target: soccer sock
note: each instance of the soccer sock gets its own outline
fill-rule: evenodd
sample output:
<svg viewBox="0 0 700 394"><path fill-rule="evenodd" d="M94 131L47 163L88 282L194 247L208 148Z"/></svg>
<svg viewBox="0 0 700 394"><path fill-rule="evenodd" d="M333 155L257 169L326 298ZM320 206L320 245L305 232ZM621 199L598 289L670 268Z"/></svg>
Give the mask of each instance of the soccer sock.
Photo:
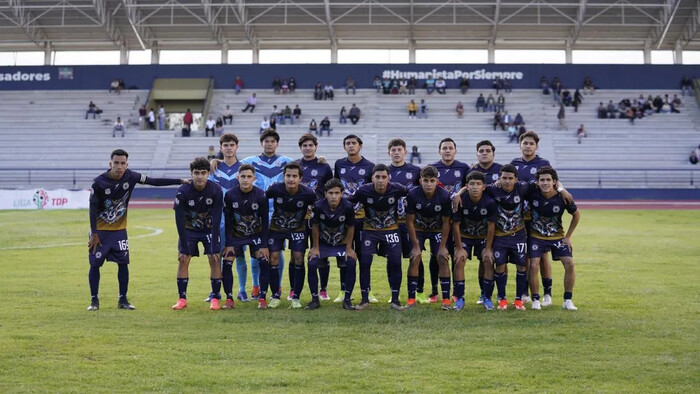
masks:
<svg viewBox="0 0 700 394"><path fill-rule="evenodd" d="M446 300L450 298L450 277L440 277L440 286L443 300Z"/></svg>
<svg viewBox="0 0 700 394"><path fill-rule="evenodd" d="M295 287L295 272L296 274L295 264L290 263L288 267L288 270L289 288L292 292ZM282 272L279 273L282 274Z"/></svg>
<svg viewBox="0 0 700 394"><path fill-rule="evenodd" d="M259 259L251 257L250 262L251 269L252 285L255 286L261 287L260 282L261 268L259 263ZM241 277L239 275L239 281Z"/></svg>
<svg viewBox="0 0 700 394"><path fill-rule="evenodd" d="M178 278L176 279L177 283L177 286L178 290L179 298L185 299L187 298L187 294L188 278Z"/></svg>
<svg viewBox="0 0 700 394"><path fill-rule="evenodd" d="M525 276L525 285L522 290L522 296L525 297L529 296L529 286L527 286L527 283L529 283L529 271L526 271L524 272ZM516 291L517 289L517 278L516 276Z"/></svg>
<svg viewBox="0 0 700 394"><path fill-rule="evenodd" d="M455 281L454 288L454 295L458 298L464 298L465 290L465 283L464 279L459 281Z"/></svg>
<svg viewBox="0 0 700 394"><path fill-rule="evenodd" d="M494 279L496 283L497 289L497 296L499 300L501 299L505 299L506 297L507 273L495 273L494 275Z"/></svg>
<svg viewBox="0 0 700 394"><path fill-rule="evenodd" d="M277 292L279 292L281 287L282 287L282 280L284 272L285 262L284 255L281 251L278 262L278 268L279 266L278 272L278 288Z"/></svg>
<svg viewBox="0 0 700 394"><path fill-rule="evenodd" d="M387 268L389 272L389 281L391 292L392 303L399 303L399 294L401 285L402 277L401 257L399 255L392 257L388 257L387 264Z"/></svg>
<svg viewBox="0 0 700 394"><path fill-rule="evenodd" d="M128 290L129 278L129 269L127 264L118 264L118 272L117 274L119 286L119 299L121 300L126 298Z"/></svg>
<svg viewBox="0 0 700 394"><path fill-rule="evenodd" d="M267 259L256 259L256 265L258 265L259 278L260 288L260 300L266 300L267 292L270 280L270 271L271 271L269 263Z"/></svg>
<svg viewBox="0 0 700 394"><path fill-rule="evenodd" d="M308 283L312 298L313 301L318 301L318 289L319 284L318 271L319 271L318 264L318 258L313 258L308 261Z"/></svg>
<svg viewBox="0 0 700 394"><path fill-rule="evenodd" d="M490 299L491 299L493 293L494 287L494 280L487 279L485 278L483 283L484 291L484 297Z"/></svg>
<svg viewBox="0 0 700 394"><path fill-rule="evenodd" d="M542 281L543 291L545 295L549 295L551 296L552 289L552 285L553 281L552 278L542 278Z"/></svg>
<svg viewBox="0 0 700 394"><path fill-rule="evenodd" d="M356 280L356 270L357 264L356 260L347 257L346 262L346 268L344 268L346 274L344 286L345 297L344 300L347 301L351 301L351 297Z"/></svg>
<svg viewBox="0 0 700 394"><path fill-rule="evenodd" d="M211 285L213 296L213 297L217 299L221 299L220 291L221 289L222 282L222 278L210 278Z"/></svg>
<svg viewBox="0 0 700 394"><path fill-rule="evenodd" d="M327 258L324 264L318 268L319 275L320 281L320 289L325 291L326 290L327 290L328 283L330 270L330 263L329 265ZM341 291L342 289L342 284L341 286Z"/></svg>
<svg viewBox="0 0 700 394"><path fill-rule="evenodd" d="M270 266L269 275L269 284L271 293L273 298L280 298L280 276L279 278L280 273L279 266Z"/></svg>
<svg viewBox="0 0 700 394"><path fill-rule="evenodd" d="M295 271L294 274L294 296L293 298L298 300L301 293L303 289L305 276L305 266L302 264L298 265L294 264L293 266Z"/></svg>
<svg viewBox="0 0 700 394"><path fill-rule="evenodd" d="M362 301L365 302L369 301L368 295L370 290L371 268L372 255L361 255L360 258L359 268L360 274L360 287L362 295Z"/></svg>
<svg viewBox="0 0 700 394"><path fill-rule="evenodd" d="M408 297L410 299L415 299L416 295L416 290L418 286L418 277L410 276L407 277Z"/></svg>
<svg viewBox="0 0 700 394"><path fill-rule="evenodd" d="M429 269L431 280L431 296L438 293L437 287L438 289L439 266L437 260L435 256L431 254L429 265Z"/></svg>
<svg viewBox="0 0 700 394"><path fill-rule="evenodd" d="M100 278L100 267L91 266L89 270L89 274L88 276L90 288L91 295L92 299L97 299L98 297L99 286Z"/></svg>
<svg viewBox="0 0 700 394"><path fill-rule="evenodd" d="M345 267L340 267L339 269L340 283L340 287L341 291L346 291L347 275L347 262Z"/></svg>
<svg viewBox="0 0 700 394"><path fill-rule="evenodd" d="M516 275L516 300L520 300L522 295L526 294L527 286L527 273L525 272L517 272Z"/></svg>
<svg viewBox="0 0 700 394"><path fill-rule="evenodd" d="M533 301L537 300L538 302L540 299L540 294L538 293L532 293L531 297Z"/></svg>
<svg viewBox="0 0 700 394"><path fill-rule="evenodd" d="M570 292L564 292L564 300L568 300L572 299L572 294L574 293Z"/></svg>
<svg viewBox="0 0 700 394"><path fill-rule="evenodd" d="M222 282L224 291L227 299L232 299L233 283L233 279L234 281L232 269L233 262L229 260L223 260L222 275Z"/></svg>
<svg viewBox="0 0 700 394"><path fill-rule="evenodd" d="M416 291L419 293L423 293L424 289L425 273L424 265L422 261L422 259L419 265L419 274L417 278L417 287Z"/></svg>
<svg viewBox="0 0 700 394"><path fill-rule="evenodd" d="M483 276L479 276L478 279L480 290L481 295L483 296L484 294L484 278Z"/></svg>
<svg viewBox="0 0 700 394"><path fill-rule="evenodd" d="M246 289L248 269L247 268L247 264L244 256L237 256L235 260L236 264L236 269L238 277L239 287L239 292L245 292Z"/></svg>

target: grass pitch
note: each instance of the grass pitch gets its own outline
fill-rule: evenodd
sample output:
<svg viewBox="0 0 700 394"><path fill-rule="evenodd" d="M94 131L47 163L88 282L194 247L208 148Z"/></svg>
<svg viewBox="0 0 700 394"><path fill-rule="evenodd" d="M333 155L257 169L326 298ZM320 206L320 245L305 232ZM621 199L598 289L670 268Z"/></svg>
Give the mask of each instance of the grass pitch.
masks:
<svg viewBox="0 0 700 394"><path fill-rule="evenodd" d="M485 311L474 303L477 297L476 263L467 263L467 308L460 313L440 311L439 305L421 305L415 311L391 312L387 303L375 304L366 312L349 312L328 301L318 311L288 310L286 300L278 310L256 311L254 303L237 303L236 310L211 312L202 301L209 292L208 267L204 256L194 260L190 267L189 308L176 312L169 309L177 298L175 279L177 235L171 210L131 210L129 220L131 259L130 299L138 308L135 312L117 310L116 265L107 262L102 270L100 312L86 312L89 301L87 252L88 212L0 212L0 392L131 392L135 391L206 392L276 391L293 392L465 392L469 391L584 392L698 392L700 387L699 300L700 211L585 211L573 241L577 275L574 297L578 312L561 311L563 271L559 262L554 263L554 306L540 311ZM373 268L373 292L384 302L389 296L383 258L376 258ZM331 269L330 295L338 295L337 269ZM509 276L508 298L514 293L514 275ZM301 297L304 304L309 300L308 286ZM405 279L401 297L405 302ZM283 287L288 290L286 273Z"/></svg>

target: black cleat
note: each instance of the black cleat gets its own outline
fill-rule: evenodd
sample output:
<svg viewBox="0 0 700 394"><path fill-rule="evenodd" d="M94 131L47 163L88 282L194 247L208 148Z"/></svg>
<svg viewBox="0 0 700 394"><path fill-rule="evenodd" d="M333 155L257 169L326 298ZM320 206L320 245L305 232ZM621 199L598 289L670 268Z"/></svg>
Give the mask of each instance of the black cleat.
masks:
<svg viewBox="0 0 700 394"><path fill-rule="evenodd" d="M342 305L344 310L356 310L356 307L351 304L353 303L349 300L344 300Z"/></svg>
<svg viewBox="0 0 700 394"><path fill-rule="evenodd" d="M305 309L310 310L312 310L320 308L321 306L320 302L317 300L312 300L310 303L309 302L305 308Z"/></svg>
<svg viewBox="0 0 700 394"><path fill-rule="evenodd" d="M118 302L118 309L133 310L137 309L132 305L129 302L125 297Z"/></svg>
<svg viewBox="0 0 700 394"><path fill-rule="evenodd" d="M361 310L368 309L370 305L370 302L368 301L363 300L359 305L355 306L356 311L357 310Z"/></svg>
<svg viewBox="0 0 700 394"><path fill-rule="evenodd" d="M96 298L92 300L90 306L87 307L87 310L90 311L94 311L99 310L99 299Z"/></svg>
<svg viewBox="0 0 700 394"><path fill-rule="evenodd" d="M391 302L390 307L391 311L392 310L402 311L406 309L400 304L401 303L396 302Z"/></svg>

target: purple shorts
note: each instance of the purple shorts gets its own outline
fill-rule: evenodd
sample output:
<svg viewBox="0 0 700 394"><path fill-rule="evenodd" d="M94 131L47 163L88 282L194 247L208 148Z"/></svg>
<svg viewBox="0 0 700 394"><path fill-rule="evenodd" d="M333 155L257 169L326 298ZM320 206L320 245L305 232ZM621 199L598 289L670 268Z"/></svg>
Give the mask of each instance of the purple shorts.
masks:
<svg viewBox="0 0 700 394"><path fill-rule="evenodd" d="M201 242L204 248L204 254L206 255L219 254L221 250L219 239L212 241L212 235L209 233L199 233L190 231L186 231L185 239L179 239L178 244L178 251L180 254L192 256L199 256L199 251L198 244ZM220 234L216 234L217 239Z"/></svg>
<svg viewBox="0 0 700 394"><path fill-rule="evenodd" d="M377 254L378 247L381 248L384 254L388 258L393 257L401 259L401 245L399 233L398 228L397 230L383 231L362 231L362 246L361 253L365 255L373 255Z"/></svg>
<svg viewBox="0 0 700 394"><path fill-rule="evenodd" d="M550 251L554 260L560 260L561 257L572 257L572 253L568 246L563 242L563 238L555 240L546 240L530 237L528 247L528 251L530 258L539 258L546 252Z"/></svg>
<svg viewBox="0 0 700 394"><path fill-rule="evenodd" d="M417 231L416 235L418 239L419 246L421 250L426 250L425 245L425 241L429 239L430 250L431 255L437 255L442 237L442 233L440 232L435 233L431 232Z"/></svg>
<svg viewBox="0 0 700 394"><path fill-rule="evenodd" d="M305 229L300 231L290 232L281 232L269 231L269 249L270 253L277 252L284 250L284 241L289 239L289 248L294 252L304 252L307 248L307 233Z"/></svg>
<svg viewBox="0 0 700 394"><path fill-rule="evenodd" d="M94 254L89 251L89 262L91 266L101 267L104 263L105 260L114 262L118 264L129 264L129 253L128 238L126 229L114 231L98 230L97 235L99 236L100 242Z"/></svg>
<svg viewBox="0 0 700 394"><path fill-rule="evenodd" d="M525 230L523 229L513 234L506 236L496 236L494 239L493 246L494 258L496 265L501 265L509 262L521 266L525 266L527 258L526 254L527 250L527 238Z"/></svg>
<svg viewBox="0 0 700 394"><path fill-rule="evenodd" d="M261 236L250 236L252 237L238 238L234 239L233 244L228 244L225 246L233 246L235 251L236 256L244 256L244 248L246 245L250 247L250 255L254 257L262 246L263 248Z"/></svg>
<svg viewBox="0 0 700 394"><path fill-rule="evenodd" d="M486 245L486 239L476 239L461 237L462 248L463 247L467 253L469 261L470 259L471 261L473 256L476 256L479 261L481 261L481 256L484 249Z"/></svg>

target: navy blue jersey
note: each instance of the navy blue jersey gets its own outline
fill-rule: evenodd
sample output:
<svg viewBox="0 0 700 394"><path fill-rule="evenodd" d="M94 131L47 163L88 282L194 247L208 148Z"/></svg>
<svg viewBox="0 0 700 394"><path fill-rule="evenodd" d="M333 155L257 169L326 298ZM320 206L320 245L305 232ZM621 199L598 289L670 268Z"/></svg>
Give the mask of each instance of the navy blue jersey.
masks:
<svg viewBox="0 0 700 394"><path fill-rule="evenodd" d="M530 225L530 236L541 239L550 240L554 240L564 238L565 234L562 222L562 217L565 210L571 214L575 213L577 209L576 203L566 204L559 193L554 194L551 198L547 198L543 195L541 190L537 189L531 193L529 197L530 207L532 218Z"/></svg>
<svg viewBox="0 0 700 394"><path fill-rule="evenodd" d="M219 161L216 170L210 174L209 179L219 185L224 193L234 187L238 187L238 182L237 178L238 170L242 162L237 161L229 167L224 161Z"/></svg>
<svg viewBox="0 0 700 394"><path fill-rule="evenodd" d="M514 159L511 163L515 166L518 171L517 178L518 176L518 181L531 183L535 183L535 175L537 171L540 167L547 166L551 166L550 162L536 155L533 159L529 161L525 161L522 157Z"/></svg>
<svg viewBox="0 0 700 394"><path fill-rule="evenodd" d="M318 158L308 161L302 158L296 161L302 166L302 176L301 183L305 186L307 186L314 190L318 199L324 199L325 183L333 177L333 173L329 164L318 164Z"/></svg>
<svg viewBox="0 0 700 394"><path fill-rule="evenodd" d="M356 163L351 163L347 157L335 161L334 177L340 179L344 187L344 191L343 196L347 198L353 195L360 186L371 183L371 175L374 164L363 157ZM362 208L360 203L354 205L356 218L363 218L365 213Z"/></svg>
<svg viewBox="0 0 700 394"><path fill-rule="evenodd" d="M485 184L487 185L491 184L495 182L499 179L499 172L502 167L500 163L493 162L490 168L485 170L478 162L470 167L469 172L476 171L482 172L485 176ZM462 182L462 186L467 186L466 178L466 174Z"/></svg>
<svg viewBox="0 0 700 394"><path fill-rule="evenodd" d="M398 229L398 204L401 197L406 196L408 191L405 186L391 182L390 181L384 194L380 194L375 191L374 184L370 183L362 186L348 199L354 203L360 203L364 206L365 216L363 229L370 231L379 231L394 230Z"/></svg>
<svg viewBox="0 0 700 394"><path fill-rule="evenodd" d="M262 245L267 245L268 235L269 207L268 200L264 191L255 186L249 192L245 193L238 187L231 189L225 194L224 201L224 208L226 228L226 246L233 246L233 242L234 238L245 238L255 236L261 237L262 241Z"/></svg>
<svg viewBox="0 0 700 394"><path fill-rule="evenodd" d="M416 187L408 192L407 199L406 214L415 214L415 221L414 223L416 231L431 232L442 232L443 220L449 220L452 213L450 194L442 188L437 187L432 197L429 200L421 187Z"/></svg>
<svg viewBox="0 0 700 394"><path fill-rule="evenodd" d="M397 167L392 164L389 166L390 170L390 176L391 182L398 183L405 186L410 190L419 185L421 168L409 163L404 163L404 165ZM405 223L406 211L406 198L404 197L400 199L398 209L399 223Z"/></svg>
<svg viewBox="0 0 700 394"><path fill-rule="evenodd" d="M207 181L202 191L197 190L193 183L183 185L178 189L175 199L173 208L176 212L176 218L179 214L183 221L175 220L178 227L178 233L182 235L184 230L200 233L214 233L218 235L223 206L223 194L220 186L211 181Z"/></svg>
<svg viewBox="0 0 700 394"><path fill-rule="evenodd" d="M276 183L269 187L266 192L266 196L273 201L273 212L270 225L270 230L278 232L293 232L304 231L305 227L304 218L308 211L309 206L313 205L316 200L316 195L313 189L300 184L296 193L292 195L288 192L284 183Z"/></svg>
<svg viewBox="0 0 700 394"><path fill-rule="evenodd" d="M311 225L317 224L319 227L319 240L322 245L332 246L345 245L348 229L355 226L354 210L353 203L342 197L338 207L332 211L326 198L317 201L314 205L311 218Z"/></svg>
<svg viewBox="0 0 700 394"><path fill-rule="evenodd" d="M488 222L496 222L498 215L498 209L496 201L484 193L478 202L474 203L467 192L461 196L462 207L453 215L453 221L459 223L461 237L472 239L486 239L488 228Z"/></svg>
<svg viewBox="0 0 700 394"><path fill-rule="evenodd" d="M524 204L530 193L535 188L534 184L529 184L525 182L516 182L512 192L505 192L502 188L488 185L485 192L497 202L498 218L496 222L496 236L504 236L513 234L524 228Z"/></svg>
<svg viewBox="0 0 700 394"><path fill-rule="evenodd" d="M463 177L469 170L469 166L465 163L455 160L451 165L445 165L441 160L430 165L437 168L438 172L438 180L447 191L451 194L461 190Z"/></svg>

